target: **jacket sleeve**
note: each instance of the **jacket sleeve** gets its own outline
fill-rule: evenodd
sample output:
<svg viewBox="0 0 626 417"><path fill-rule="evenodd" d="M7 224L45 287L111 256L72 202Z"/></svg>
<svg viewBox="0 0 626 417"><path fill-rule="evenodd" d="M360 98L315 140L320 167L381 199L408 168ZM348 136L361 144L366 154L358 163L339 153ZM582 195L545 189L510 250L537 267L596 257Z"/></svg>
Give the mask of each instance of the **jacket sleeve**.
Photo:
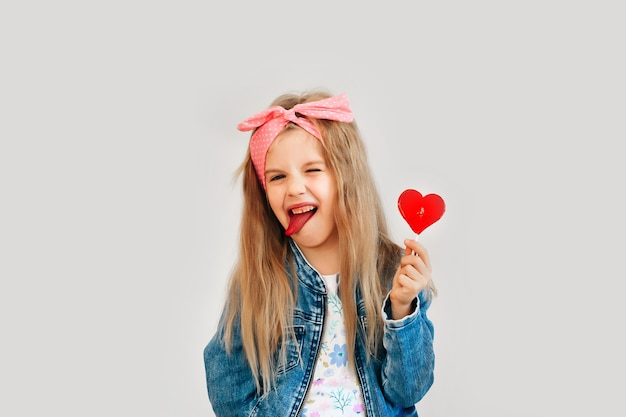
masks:
<svg viewBox="0 0 626 417"><path fill-rule="evenodd" d="M423 398L433 384L434 376L434 358L433 339L434 331L433 326L426 313L431 301L425 290L420 293L415 301L415 311L401 320L389 320L391 308L388 294L385 300L383 307L384 328L383 345L386 352L382 366L382 386L385 397L392 403L404 407L411 407Z"/></svg>
<svg viewBox="0 0 626 417"><path fill-rule="evenodd" d="M208 395L216 417L240 417L248 415L258 401L254 379L246 358L241 340L241 334L239 325L235 324L233 330L233 337L230 352L226 351L223 326L221 321L218 330L204 349L204 357Z"/></svg>

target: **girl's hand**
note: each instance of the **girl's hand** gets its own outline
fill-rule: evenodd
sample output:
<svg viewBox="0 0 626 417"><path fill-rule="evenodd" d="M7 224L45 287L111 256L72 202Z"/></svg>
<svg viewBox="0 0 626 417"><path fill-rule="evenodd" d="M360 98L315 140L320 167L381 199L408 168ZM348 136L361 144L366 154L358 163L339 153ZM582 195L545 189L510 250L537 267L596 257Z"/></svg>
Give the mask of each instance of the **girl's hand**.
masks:
<svg viewBox="0 0 626 417"><path fill-rule="evenodd" d="M431 267L430 262L426 248L417 241L407 238L404 242L406 246L405 251L405 255L401 258L400 265L394 276L390 297L392 314L392 319L400 319L412 313L412 309L413 301L417 296L428 284L431 280Z"/></svg>

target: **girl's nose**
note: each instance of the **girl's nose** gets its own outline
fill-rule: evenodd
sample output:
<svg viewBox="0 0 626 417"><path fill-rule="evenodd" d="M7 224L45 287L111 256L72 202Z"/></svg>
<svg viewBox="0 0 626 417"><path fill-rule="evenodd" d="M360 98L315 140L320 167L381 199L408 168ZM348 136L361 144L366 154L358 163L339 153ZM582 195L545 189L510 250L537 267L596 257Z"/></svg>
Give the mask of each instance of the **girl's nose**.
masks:
<svg viewBox="0 0 626 417"><path fill-rule="evenodd" d="M288 185L288 190L287 190L290 195L299 195L305 193L306 189L305 182L303 177L298 175L290 175Z"/></svg>

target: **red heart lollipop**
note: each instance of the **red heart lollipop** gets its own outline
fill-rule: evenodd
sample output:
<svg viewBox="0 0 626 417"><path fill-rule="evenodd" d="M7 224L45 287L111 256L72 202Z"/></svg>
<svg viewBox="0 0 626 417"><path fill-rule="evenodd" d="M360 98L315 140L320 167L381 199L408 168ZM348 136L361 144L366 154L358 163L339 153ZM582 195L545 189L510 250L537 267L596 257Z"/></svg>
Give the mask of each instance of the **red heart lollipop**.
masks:
<svg viewBox="0 0 626 417"><path fill-rule="evenodd" d="M419 191L412 189L408 189L402 192L398 200L398 207L401 214L415 233L419 235L421 232L441 218L445 210L445 204L443 199L437 194L430 194L423 196Z"/></svg>

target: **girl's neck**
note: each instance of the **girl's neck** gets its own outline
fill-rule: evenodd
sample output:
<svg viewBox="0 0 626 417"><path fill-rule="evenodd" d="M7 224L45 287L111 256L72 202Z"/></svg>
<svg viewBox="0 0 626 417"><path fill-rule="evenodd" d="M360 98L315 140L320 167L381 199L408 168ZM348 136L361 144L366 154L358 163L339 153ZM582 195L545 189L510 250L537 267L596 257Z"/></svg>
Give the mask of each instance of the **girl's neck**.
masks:
<svg viewBox="0 0 626 417"><path fill-rule="evenodd" d="M306 248L300 247L302 253L313 268L323 275L332 275L338 273L340 268L340 261L338 248L330 248L325 246L321 248Z"/></svg>

